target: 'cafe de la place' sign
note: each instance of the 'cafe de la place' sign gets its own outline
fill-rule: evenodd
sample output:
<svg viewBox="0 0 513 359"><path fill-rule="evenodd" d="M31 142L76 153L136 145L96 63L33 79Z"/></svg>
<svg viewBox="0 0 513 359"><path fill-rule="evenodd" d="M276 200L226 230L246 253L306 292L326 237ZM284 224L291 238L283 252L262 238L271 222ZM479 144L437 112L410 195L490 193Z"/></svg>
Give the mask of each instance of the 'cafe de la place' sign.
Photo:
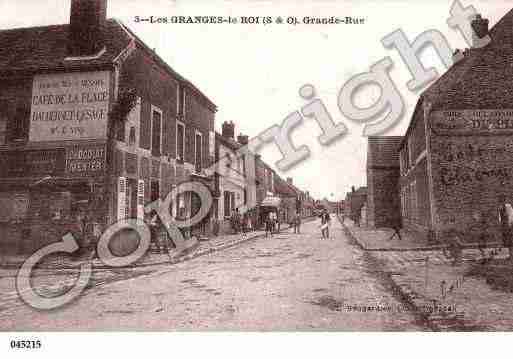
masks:
<svg viewBox="0 0 513 359"><path fill-rule="evenodd" d="M33 82L32 102L31 109L29 140L34 142L45 141L79 140L88 139L105 139L107 135L107 124L109 101L109 71L90 72L36 75Z"/></svg>

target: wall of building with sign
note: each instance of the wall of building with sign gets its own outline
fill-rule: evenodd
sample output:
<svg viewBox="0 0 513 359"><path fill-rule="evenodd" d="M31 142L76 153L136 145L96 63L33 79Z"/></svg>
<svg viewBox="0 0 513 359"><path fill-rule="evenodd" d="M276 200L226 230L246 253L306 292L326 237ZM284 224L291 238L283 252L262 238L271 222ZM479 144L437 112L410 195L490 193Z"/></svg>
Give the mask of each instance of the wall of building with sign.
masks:
<svg viewBox="0 0 513 359"><path fill-rule="evenodd" d="M480 111L440 111L432 114L432 127L430 137L434 199L436 214L435 219L437 231L442 233L452 227L466 232L469 240L481 230L485 230L492 236L498 236L498 198L500 194L505 194L509 202L513 202L513 110L482 110ZM488 224L484 226L478 223L480 217Z"/></svg>
<svg viewBox="0 0 513 359"><path fill-rule="evenodd" d="M35 75L33 83L30 121L29 142L97 139L107 139L107 123L109 111L110 91L110 72L106 71L98 72L85 72Z"/></svg>

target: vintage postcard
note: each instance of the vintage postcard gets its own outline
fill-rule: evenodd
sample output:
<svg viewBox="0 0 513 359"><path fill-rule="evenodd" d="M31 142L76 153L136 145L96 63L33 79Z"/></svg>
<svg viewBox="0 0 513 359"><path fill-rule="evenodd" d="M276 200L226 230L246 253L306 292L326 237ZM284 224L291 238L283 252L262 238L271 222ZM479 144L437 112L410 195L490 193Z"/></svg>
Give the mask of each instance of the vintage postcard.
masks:
<svg viewBox="0 0 513 359"><path fill-rule="evenodd" d="M303 332L512 332L513 328L513 3L506 0L363 1L252 0L232 1L130 0L0 0L0 323L0 331L5 332L7 353L44 350L43 332Z"/></svg>

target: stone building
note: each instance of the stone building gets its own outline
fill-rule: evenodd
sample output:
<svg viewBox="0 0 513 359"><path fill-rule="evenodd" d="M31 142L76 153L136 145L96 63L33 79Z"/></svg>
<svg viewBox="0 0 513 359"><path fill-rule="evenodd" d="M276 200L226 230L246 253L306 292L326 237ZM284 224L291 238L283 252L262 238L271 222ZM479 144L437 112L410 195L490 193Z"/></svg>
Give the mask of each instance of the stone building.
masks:
<svg viewBox="0 0 513 359"><path fill-rule="evenodd" d="M513 92L511 83L513 79L513 11L509 11L489 32L488 21L479 16L472 21L475 37L480 39L489 34L491 42L484 47L465 50L449 70L443 75L420 96L411 121L400 149L401 175L400 180L403 222L405 226L429 238L443 241L448 230L455 229L464 233L463 239L472 240L479 231L484 230L492 236L497 235L498 225L497 215L498 197L505 194L509 202L513 201L513 112Z"/></svg>
<svg viewBox="0 0 513 359"><path fill-rule="evenodd" d="M367 185L366 224L371 227L387 227L400 226L401 212L399 190L399 179L400 173L399 154L398 150L402 140L401 136L371 136L368 138L367 157Z"/></svg>
<svg viewBox="0 0 513 359"><path fill-rule="evenodd" d="M256 226L259 228L263 228L266 218L270 211L277 211L281 204L281 198L277 196L276 187L276 180L278 176L272 168L266 163L262 159L260 155L255 155L256 187Z"/></svg>
<svg viewBox="0 0 513 359"><path fill-rule="evenodd" d="M70 24L7 30L0 31L0 226L0 250L29 253L49 243L61 240L62 236L70 230L87 244L90 224L97 230L126 217L144 217L144 204L163 197L177 184L188 179L196 179L211 187L213 182L203 171L214 159L214 125L216 106L198 88L176 72L122 23L106 18L107 0L71 0ZM190 193L182 193L173 202L172 215L189 216L198 204Z"/></svg>
<svg viewBox="0 0 513 359"><path fill-rule="evenodd" d="M253 184L255 180L255 156L240 149L248 144L248 136L242 135L237 136L237 140L235 140L235 124L232 122L224 122L222 125L222 134L216 133L216 158L219 162L222 168L217 174L217 183L219 195L218 199L214 203L214 210L215 216L220 225L220 233L229 233L232 231L230 218L235 209L243 216L247 211L253 218L256 204L256 184Z"/></svg>
<svg viewBox="0 0 513 359"><path fill-rule="evenodd" d="M275 187L276 195L281 199L280 204L280 218L279 218L282 223L290 223L292 219L296 212L299 208L299 202L298 198L299 192L292 184L292 178L288 177L285 181L279 176L275 174Z"/></svg>
<svg viewBox="0 0 513 359"><path fill-rule="evenodd" d="M361 222L361 210L367 200L367 187L360 187L356 190L354 186L352 186L352 190L346 194L345 205L345 214L352 220Z"/></svg>

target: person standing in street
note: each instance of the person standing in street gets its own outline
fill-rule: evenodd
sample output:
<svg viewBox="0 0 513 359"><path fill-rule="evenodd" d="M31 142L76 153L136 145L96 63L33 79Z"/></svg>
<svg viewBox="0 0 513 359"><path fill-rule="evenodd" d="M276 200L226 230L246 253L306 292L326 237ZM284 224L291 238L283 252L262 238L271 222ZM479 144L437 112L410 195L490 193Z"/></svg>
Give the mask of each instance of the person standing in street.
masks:
<svg viewBox="0 0 513 359"><path fill-rule="evenodd" d="M323 239L329 239L329 226L331 219L329 214L327 210L325 208L321 213L321 217L320 215L321 221L321 234Z"/></svg>
<svg viewBox="0 0 513 359"><path fill-rule="evenodd" d="M295 233L300 234L301 218L298 212L297 211L295 218L295 223L294 225Z"/></svg>
<svg viewBox="0 0 513 359"><path fill-rule="evenodd" d="M443 255L447 258L453 260L452 264L453 266L460 265L462 261L463 245L460 234L456 229L452 228L447 232L446 239L447 247L442 247ZM446 253L448 249L449 253Z"/></svg>
<svg viewBox="0 0 513 359"><path fill-rule="evenodd" d="M232 214L231 221L234 232L234 234L238 234L240 230L240 218L239 214L238 209L234 209Z"/></svg>
<svg viewBox="0 0 513 359"><path fill-rule="evenodd" d="M500 228L502 234L503 246L508 249L509 255L509 260L513 262L513 250L512 231L513 213L513 209L510 203L506 203L506 197L503 195L499 195L499 204L498 213Z"/></svg>
<svg viewBox="0 0 513 359"><path fill-rule="evenodd" d="M270 211L267 216L266 225L266 237L269 232L272 239L272 235L274 230L274 219L275 213L272 211Z"/></svg>

